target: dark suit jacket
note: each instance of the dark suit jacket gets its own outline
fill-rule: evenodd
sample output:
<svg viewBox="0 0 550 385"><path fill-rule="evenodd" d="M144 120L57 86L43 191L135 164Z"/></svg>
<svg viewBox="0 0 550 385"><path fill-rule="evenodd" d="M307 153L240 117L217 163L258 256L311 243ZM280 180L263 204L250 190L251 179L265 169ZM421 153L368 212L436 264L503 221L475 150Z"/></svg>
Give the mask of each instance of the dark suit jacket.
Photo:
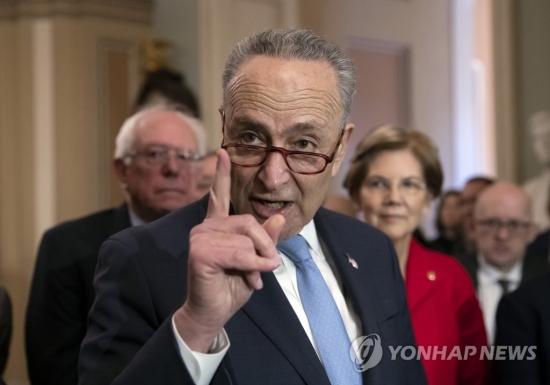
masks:
<svg viewBox="0 0 550 385"><path fill-rule="evenodd" d="M550 230L540 233L532 243L528 246L527 251L527 255L530 255L542 258L548 263L549 258L550 254Z"/></svg>
<svg viewBox="0 0 550 385"><path fill-rule="evenodd" d="M187 281L187 262L190 230L204 219L209 195L201 200L148 225L124 231L109 239L102 247L95 277L96 298L90 314L88 331L82 346L79 366L80 384L192 384L191 379L177 349L171 323L172 314L185 301ZM383 357L380 363L363 374L364 382L370 384L425 384L425 379L420 360L392 360L388 346L415 345L403 282L393 247L388 238L380 232L354 219L322 209L315 215L315 223L319 236L332 257L344 284L346 294L353 300L355 310L361 321L363 335L378 333L382 339ZM297 317L273 274L262 274L264 289L255 292L247 303L224 325L232 344L213 378L212 384L296 384L329 385L328 377ZM360 266L356 270L348 261L348 254Z"/></svg>
<svg viewBox="0 0 550 385"><path fill-rule="evenodd" d="M538 257L527 255L524 259L522 271L522 276L520 284L521 285L541 275L550 270L549 264L542 259ZM465 257L457 259L464 267L472 279L473 286L477 289L478 285L477 274L477 270L479 266L477 256L474 254L470 254Z"/></svg>
<svg viewBox="0 0 550 385"><path fill-rule="evenodd" d="M3 374L9 354L9 348L12 332L12 307L10 298L7 292L3 286L0 286L0 375ZM4 384L3 380L0 376L0 384Z"/></svg>
<svg viewBox="0 0 550 385"><path fill-rule="evenodd" d="M525 347L536 346L536 358L532 360L525 359L531 355L527 352L523 360L511 359L494 361L497 384L502 385L514 385L518 384L529 385L550 384L550 274L546 274L526 284L514 292L503 297L497 311L497 322L496 345Z"/></svg>
<svg viewBox="0 0 550 385"><path fill-rule="evenodd" d="M83 218L61 224L47 231L44 235L39 249L26 316L26 348L29 373L32 384L54 384L59 385L68 384L75 385L78 381L78 360L80 345L86 333L87 316L94 299L93 277L101 244L110 236L130 226L129 214L125 204L116 209L105 210Z"/></svg>

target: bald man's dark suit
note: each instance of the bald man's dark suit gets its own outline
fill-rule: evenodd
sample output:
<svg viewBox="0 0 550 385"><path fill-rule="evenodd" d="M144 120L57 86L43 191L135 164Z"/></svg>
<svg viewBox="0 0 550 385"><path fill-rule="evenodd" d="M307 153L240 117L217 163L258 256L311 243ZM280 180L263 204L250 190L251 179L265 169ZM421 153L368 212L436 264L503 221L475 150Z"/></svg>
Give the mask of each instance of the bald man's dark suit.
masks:
<svg viewBox="0 0 550 385"><path fill-rule="evenodd" d="M9 350L12 334L13 323L11 299L8 293L4 287L0 285L0 385L5 384L1 376L4 371L9 355Z"/></svg>
<svg viewBox="0 0 550 385"><path fill-rule="evenodd" d="M497 322L496 345L510 346L514 349L526 349L523 347L536 347L534 360L529 351L523 359L515 359L495 360L495 375L497 384L508 385L550 385L550 273L527 283L512 293L504 296L499 304L497 315Z"/></svg>
<svg viewBox="0 0 550 385"><path fill-rule="evenodd" d="M82 347L79 365L80 384L191 384L192 380L180 356L172 330L171 319L174 311L184 303L187 284L187 260L189 249L189 232L205 218L208 195L200 201L150 224L124 231L106 241L101 250L95 278L96 299L90 313L89 328ZM380 335L384 352L381 363L363 373L364 382L371 385L394 384L425 384L421 361L392 359L388 346L415 345L406 299L404 284L393 247L389 239L379 231L353 219L320 208L314 219L319 238L329 252L344 284L346 295L352 299L355 311L361 320L363 335L374 333ZM264 288L253 293L251 299L224 325L232 344L211 382L217 384L296 384L328 385L328 378L305 332L273 273L262 274ZM358 270L350 264L348 257L356 259Z"/></svg>
<svg viewBox="0 0 550 385"><path fill-rule="evenodd" d="M26 317L26 349L29 373L32 384L75 385L78 381L78 374L77 370L80 345L86 333L87 316L94 300L93 277L101 244L110 236L130 226L128 207L124 204L118 208L105 210L79 219L63 223L47 231L44 235L39 248Z"/></svg>

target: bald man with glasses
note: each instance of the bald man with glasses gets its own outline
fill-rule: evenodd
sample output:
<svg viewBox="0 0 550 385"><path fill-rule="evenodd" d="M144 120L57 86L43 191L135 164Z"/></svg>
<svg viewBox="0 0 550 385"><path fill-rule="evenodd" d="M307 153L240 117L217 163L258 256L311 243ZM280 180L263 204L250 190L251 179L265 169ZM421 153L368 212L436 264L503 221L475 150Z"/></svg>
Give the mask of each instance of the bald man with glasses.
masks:
<svg viewBox="0 0 550 385"><path fill-rule="evenodd" d="M530 198L519 186L505 182L498 182L484 189L476 201L473 213L473 236L477 251L477 255L470 255L461 261L471 277L477 292L479 301L482 309L489 342L493 343L495 335L495 320L497 307L502 295L512 292L524 283L548 270L548 266L538 258L526 255L526 249L536 235L537 229L533 221Z"/></svg>

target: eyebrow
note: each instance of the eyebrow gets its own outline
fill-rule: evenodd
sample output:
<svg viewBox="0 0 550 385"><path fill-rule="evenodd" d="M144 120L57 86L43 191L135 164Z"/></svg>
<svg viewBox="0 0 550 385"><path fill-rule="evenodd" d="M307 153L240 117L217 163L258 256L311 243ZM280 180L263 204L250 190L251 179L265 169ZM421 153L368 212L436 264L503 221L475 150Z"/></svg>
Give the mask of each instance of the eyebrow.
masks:
<svg viewBox="0 0 550 385"><path fill-rule="evenodd" d="M252 129L256 131L267 131L267 126L249 117L245 116L241 117L238 117L234 118L234 122L233 126L238 128L241 129Z"/></svg>
<svg viewBox="0 0 550 385"><path fill-rule="evenodd" d="M305 132L312 131L317 131L320 129L316 123L314 122L301 122L292 126L290 129L293 132L300 132L307 131Z"/></svg>

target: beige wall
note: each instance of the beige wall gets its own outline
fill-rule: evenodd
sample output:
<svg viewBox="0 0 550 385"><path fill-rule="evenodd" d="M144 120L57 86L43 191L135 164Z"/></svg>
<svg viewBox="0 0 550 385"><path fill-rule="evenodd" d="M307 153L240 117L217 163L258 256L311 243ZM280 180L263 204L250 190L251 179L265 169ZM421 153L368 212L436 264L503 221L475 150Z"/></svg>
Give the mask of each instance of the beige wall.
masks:
<svg viewBox="0 0 550 385"><path fill-rule="evenodd" d="M515 12L517 27L516 41L517 45L517 58L518 94L519 102L518 125L520 129L521 159L520 179L524 181L537 175L544 168L537 161L532 148L532 141L528 133L528 119L534 113L541 110L550 110L550 48L548 43L550 39L550 1L525 0L523 1L515 1Z"/></svg>
<svg viewBox="0 0 550 385"><path fill-rule="evenodd" d="M203 112L202 117L208 136L208 144L210 149L218 149L221 143L221 118L218 111L222 103L222 86L221 77L225 61L232 47L244 37L266 28L289 28L298 26L298 0L200 0L198 12L199 22L199 50L198 54L200 70L200 99Z"/></svg>
<svg viewBox="0 0 550 385"><path fill-rule="evenodd" d="M331 40L341 43L345 48L350 38L369 39L401 45L408 48L410 56L409 102L409 126L422 131L432 136L439 146L444 169L447 175L452 175L452 148L451 95L450 0L433 1L429 0L402 1L372 0L324 0L320 2L315 0L301 0L301 12L303 25L328 36Z"/></svg>
<svg viewBox="0 0 550 385"><path fill-rule="evenodd" d="M200 66L198 53L199 49L199 2L202 0L187 0L183 1L163 0L156 0L153 15L153 36L157 38L164 39L171 41L174 45L175 50L172 59L176 68L184 73L186 77L188 86L198 95L200 92Z"/></svg>
<svg viewBox="0 0 550 385"><path fill-rule="evenodd" d="M23 341L24 316L38 241L46 228L63 220L76 217L110 205L108 165L112 151L107 140L109 116L117 111L109 111L105 73L110 70L104 56L105 52L114 51L126 53L128 57L128 99L137 85L139 43L150 35L150 5L136 1L131 11L84 1L60 7L47 3L0 6L0 111L0 263L1 279L12 297L14 313L14 331L7 371L4 376L9 384L24 384L27 380ZM129 99L123 113L128 113Z"/></svg>

